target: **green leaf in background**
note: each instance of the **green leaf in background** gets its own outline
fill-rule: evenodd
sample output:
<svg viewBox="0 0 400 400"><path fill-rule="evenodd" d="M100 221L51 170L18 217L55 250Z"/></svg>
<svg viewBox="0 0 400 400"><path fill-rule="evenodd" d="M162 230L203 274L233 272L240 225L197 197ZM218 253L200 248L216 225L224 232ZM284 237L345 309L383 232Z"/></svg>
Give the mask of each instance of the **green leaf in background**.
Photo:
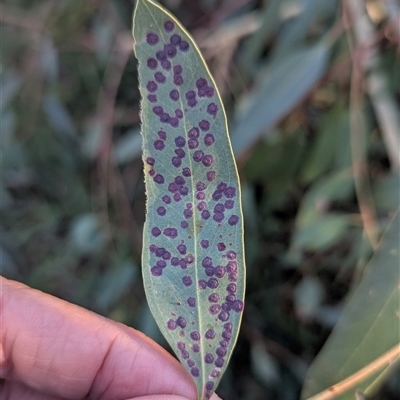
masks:
<svg viewBox="0 0 400 400"><path fill-rule="evenodd" d="M324 72L326 67L330 51L330 46L329 42L323 40L319 44L312 47L299 50L294 52L278 62L273 64L260 90L256 93L248 111L236 125L231 135L232 145L237 158L247 151L250 146L259 138L261 134L269 129L275 124L305 96L318 81Z"/></svg>
<svg viewBox="0 0 400 400"><path fill-rule="evenodd" d="M400 255L399 251L400 235L400 215L398 211L384 234L378 249L366 268L363 279L352 295L333 333L309 371L305 388L301 398L306 399L313 395L313 399L327 399L354 400L356 390L360 390L368 395L372 395L371 391L379 386L381 374L395 361L399 359L400 350L399 307L399 275ZM335 389L330 388L335 384Z"/></svg>
<svg viewBox="0 0 400 400"><path fill-rule="evenodd" d="M145 179L148 199L142 260L144 284L150 308L162 332L196 383L199 399L209 398L215 389L227 365L235 343L243 310L244 284L245 280L242 217L238 177L228 137L225 112L214 82L193 40L179 22L169 13L151 1L138 0L134 16L135 53L139 61L140 88L142 95L142 110L143 158L145 165Z"/></svg>

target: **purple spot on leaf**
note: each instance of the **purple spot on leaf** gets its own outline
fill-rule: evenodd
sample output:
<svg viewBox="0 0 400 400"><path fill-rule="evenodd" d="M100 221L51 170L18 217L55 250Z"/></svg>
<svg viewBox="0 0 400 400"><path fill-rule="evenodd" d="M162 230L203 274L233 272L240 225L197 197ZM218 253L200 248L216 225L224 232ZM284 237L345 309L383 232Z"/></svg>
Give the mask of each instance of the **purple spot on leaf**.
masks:
<svg viewBox="0 0 400 400"><path fill-rule="evenodd" d="M155 45L159 42L159 38L157 34L153 33L148 33L147 36L147 43L150 45Z"/></svg>
<svg viewBox="0 0 400 400"><path fill-rule="evenodd" d="M200 375L200 372L198 368L196 367L192 367L190 371L192 376L197 377L201 376Z"/></svg>
<svg viewBox="0 0 400 400"><path fill-rule="evenodd" d="M189 44L185 41L182 40L179 44L179 47L181 51L185 52L189 50Z"/></svg>
<svg viewBox="0 0 400 400"><path fill-rule="evenodd" d="M207 286L212 289L216 289L219 285L218 280L214 278L210 278L207 283Z"/></svg>
<svg viewBox="0 0 400 400"><path fill-rule="evenodd" d="M203 200L205 199L205 195L204 192L197 192L196 195L196 199L199 200Z"/></svg>
<svg viewBox="0 0 400 400"><path fill-rule="evenodd" d="M171 161L172 165L177 168L181 166L182 163L181 158L177 157L173 157Z"/></svg>
<svg viewBox="0 0 400 400"><path fill-rule="evenodd" d="M196 305L196 299L192 297L189 297L187 301L189 307L195 307Z"/></svg>
<svg viewBox="0 0 400 400"><path fill-rule="evenodd" d="M155 70L157 68L158 64L157 60L153 58L149 58L147 61L147 65L149 69Z"/></svg>
<svg viewBox="0 0 400 400"><path fill-rule="evenodd" d="M235 283L232 283L228 284L228 285L226 289L228 292L234 294L232 293L236 293L237 288Z"/></svg>
<svg viewBox="0 0 400 400"><path fill-rule="evenodd" d="M167 123L168 121L169 123L170 117L168 113L163 113L160 117L160 121L163 122Z"/></svg>
<svg viewBox="0 0 400 400"><path fill-rule="evenodd" d="M193 155L193 157L194 161L199 162L201 161L204 155L204 152L201 150L196 150Z"/></svg>
<svg viewBox="0 0 400 400"><path fill-rule="evenodd" d="M214 89L211 87L207 87L206 91L206 95L209 99L210 98L214 96Z"/></svg>
<svg viewBox="0 0 400 400"><path fill-rule="evenodd" d="M211 372L210 376L211 374L211 377L216 378L220 375L220 371L219 371L215 369Z"/></svg>
<svg viewBox="0 0 400 400"><path fill-rule="evenodd" d="M190 254L189 254L185 257L185 261L189 264L192 264L194 261L194 256Z"/></svg>
<svg viewBox="0 0 400 400"><path fill-rule="evenodd" d="M156 81L157 82L162 84L166 82L166 77L160 72L156 72L154 76Z"/></svg>
<svg viewBox="0 0 400 400"><path fill-rule="evenodd" d="M210 364L214 362L214 356L210 353L206 353L204 359L204 361L208 364Z"/></svg>
<svg viewBox="0 0 400 400"><path fill-rule="evenodd" d="M177 318L176 322L178 326L182 328L182 329L186 327L187 323L186 319L185 318L180 316L180 317Z"/></svg>
<svg viewBox="0 0 400 400"><path fill-rule="evenodd" d="M201 334L197 331L192 331L190 334L191 339L197 341L199 341L201 336L199 335Z"/></svg>
<svg viewBox="0 0 400 400"><path fill-rule="evenodd" d="M181 199L181 195L179 193L175 193L173 197L173 198L175 202L179 202Z"/></svg>
<svg viewBox="0 0 400 400"><path fill-rule="evenodd" d="M233 187L228 187L224 190L224 194L227 198L231 198L235 197L236 193L236 189Z"/></svg>
<svg viewBox="0 0 400 400"><path fill-rule="evenodd" d="M161 230L157 227L153 227L151 231L151 232L154 237L158 237L161 233Z"/></svg>
<svg viewBox="0 0 400 400"><path fill-rule="evenodd" d="M183 255L186 254L187 249L185 245L184 244L180 244L177 247L177 251L178 249L179 253Z"/></svg>
<svg viewBox="0 0 400 400"><path fill-rule="evenodd" d="M209 295L208 300L213 303L217 303L219 301L220 297L218 293L213 293Z"/></svg>
<svg viewBox="0 0 400 400"><path fill-rule="evenodd" d="M164 46L164 51L167 55L170 58L174 58L176 56L177 52L176 47L172 44L168 44Z"/></svg>
<svg viewBox="0 0 400 400"><path fill-rule="evenodd" d="M191 210L185 209L183 213L184 217L187 219L192 217L193 215L193 211Z"/></svg>
<svg viewBox="0 0 400 400"><path fill-rule="evenodd" d="M204 279L200 279L198 282L198 285L199 289L206 289L207 285L207 283Z"/></svg>
<svg viewBox="0 0 400 400"><path fill-rule="evenodd" d="M227 340L230 340L232 336L233 335L229 332L225 331L222 333L222 337Z"/></svg>
<svg viewBox="0 0 400 400"><path fill-rule="evenodd" d="M186 143L186 140L181 136L177 136L179 137L175 138L175 145L178 147L184 147Z"/></svg>
<svg viewBox="0 0 400 400"><path fill-rule="evenodd" d="M175 26L173 22L169 20L167 20L164 24L164 28L167 32L171 32L174 28L174 26Z"/></svg>
<svg viewBox="0 0 400 400"><path fill-rule="evenodd" d="M210 128L210 123L208 121L204 120L200 121L199 125L200 129L204 132L208 131Z"/></svg>
<svg viewBox="0 0 400 400"><path fill-rule="evenodd" d="M214 221L219 223L223 221L224 218L224 214L222 213L216 213L213 215L213 219ZM219 251L224 251L222 250L221 250ZM224 249L225 251L225 248Z"/></svg>
<svg viewBox="0 0 400 400"><path fill-rule="evenodd" d="M162 151L165 147L165 145L163 141L161 140L156 140L154 143L154 148L157 150Z"/></svg>
<svg viewBox="0 0 400 400"><path fill-rule="evenodd" d="M213 266L212 265L212 259L208 256L204 258L202 262L202 266L205 268Z"/></svg>
<svg viewBox="0 0 400 400"><path fill-rule="evenodd" d="M149 102L153 103L157 103L158 100L156 95L152 94L149 94L147 97L149 101Z"/></svg>
<svg viewBox="0 0 400 400"><path fill-rule="evenodd" d="M206 134L204 138L204 142L206 146L210 146L215 142L215 138L214 137L212 134Z"/></svg>
<svg viewBox="0 0 400 400"><path fill-rule="evenodd" d="M213 304L209 309L210 313L213 315L218 314L220 312L221 308L218 304Z"/></svg>
<svg viewBox="0 0 400 400"><path fill-rule="evenodd" d="M213 181L215 179L216 175L215 171L208 171L206 175L207 176L207 180L209 181Z"/></svg>
<svg viewBox="0 0 400 400"><path fill-rule="evenodd" d="M196 82L196 87L199 89L205 87L203 86L207 86L207 80L203 78L199 78Z"/></svg>
<svg viewBox="0 0 400 400"><path fill-rule="evenodd" d="M173 68L173 71L174 75L181 75L183 71L183 69L181 65L179 63L177 66L176 64Z"/></svg>
<svg viewBox="0 0 400 400"><path fill-rule="evenodd" d="M167 138L166 132L162 131L160 131L159 130L158 135L160 139L165 141Z"/></svg>
<svg viewBox="0 0 400 400"><path fill-rule="evenodd" d="M178 127L179 125L179 120L176 118L172 117L171 119L170 117L169 124L173 127Z"/></svg>
<svg viewBox="0 0 400 400"><path fill-rule="evenodd" d="M187 364L189 367L193 367L195 365L195 361L190 359L188 361L187 359Z"/></svg>
<svg viewBox="0 0 400 400"><path fill-rule="evenodd" d="M166 215L166 211L165 207L161 206L156 209L158 210L156 210L158 215L160 216L164 216Z"/></svg>
<svg viewBox="0 0 400 400"><path fill-rule="evenodd" d="M157 52L156 55L157 60L162 61L166 59L167 57L166 53L163 51L161 50Z"/></svg>
<svg viewBox="0 0 400 400"><path fill-rule="evenodd" d="M202 164L207 167L211 166L213 162L213 157L210 155L205 155L202 159Z"/></svg>
<svg viewBox="0 0 400 400"><path fill-rule="evenodd" d="M204 220L208 220L210 218L210 214L208 210L204 210L203 212L202 210L201 216Z"/></svg>
<svg viewBox="0 0 400 400"><path fill-rule="evenodd" d="M168 71L171 70L172 65L170 61L166 59L161 62L161 65L163 69Z"/></svg>
<svg viewBox="0 0 400 400"><path fill-rule="evenodd" d="M188 222L186 221L181 221L181 222L180 224L183 229L187 229L188 227Z"/></svg>
<svg viewBox="0 0 400 400"><path fill-rule="evenodd" d="M190 129L188 133L188 137L193 139L197 139L199 136L199 129L196 127L194 127Z"/></svg>
<svg viewBox="0 0 400 400"><path fill-rule="evenodd" d="M158 174L153 178L154 182L156 182L158 184L163 184L164 182L164 177L162 175Z"/></svg>
<svg viewBox="0 0 400 400"><path fill-rule="evenodd" d="M220 347L219 346L216 350L216 354L220 357L224 357L225 356L227 352L226 348Z"/></svg>
<svg viewBox="0 0 400 400"><path fill-rule="evenodd" d="M205 338L209 340L211 340L215 338L216 336L216 334L214 330L212 329L208 329L205 333Z"/></svg>
<svg viewBox="0 0 400 400"><path fill-rule="evenodd" d="M209 241L204 239L202 240L201 240L200 244L203 249L207 249L209 246Z"/></svg>
<svg viewBox="0 0 400 400"><path fill-rule="evenodd" d="M193 283L192 278L189 276L184 276L182 279L182 284L183 282L184 286L188 287L192 285Z"/></svg>
<svg viewBox="0 0 400 400"><path fill-rule="evenodd" d="M153 166L155 163L155 159L151 157L147 157L149 158L146 158L146 163L149 165Z"/></svg>
<svg viewBox="0 0 400 400"><path fill-rule="evenodd" d="M151 272L153 276L157 276L157 277L162 275L162 268L157 266L153 266L151 269Z"/></svg>
<svg viewBox="0 0 400 400"><path fill-rule="evenodd" d="M146 86L146 87L148 91L153 93L153 92L157 91L158 87L156 83L153 81L149 81Z"/></svg>
<svg viewBox="0 0 400 400"><path fill-rule="evenodd" d="M158 116L162 115L163 113L163 108L160 106L157 106L153 107L153 111L155 115L156 114Z"/></svg>
<svg viewBox="0 0 400 400"><path fill-rule="evenodd" d="M176 46L176 45L180 45L178 44L180 43L182 39L181 38L178 34L173 34L175 35L172 35L170 39L170 43Z"/></svg>
<svg viewBox="0 0 400 400"><path fill-rule="evenodd" d="M174 150L176 151L174 151L177 156L182 159L183 158L184 158L186 154L184 150L180 148L176 149Z"/></svg>
<svg viewBox="0 0 400 400"><path fill-rule="evenodd" d="M217 114L218 110L218 106L214 103L210 103L207 108L207 112L211 115L215 116Z"/></svg>
<svg viewBox="0 0 400 400"><path fill-rule="evenodd" d="M236 312L240 312L243 311L244 305L243 301L239 300L237 300L233 303L232 308L232 310Z"/></svg>
<svg viewBox="0 0 400 400"><path fill-rule="evenodd" d="M170 330L175 330L177 326L176 322L174 320L170 319L171 320L168 320L167 324L167 328Z"/></svg>
<svg viewBox="0 0 400 400"><path fill-rule="evenodd" d="M220 368L222 367L224 363L224 359L222 357L218 357L215 362L216 367Z"/></svg>
<svg viewBox="0 0 400 400"><path fill-rule="evenodd" d="M189 358L190 356L187 350L183 350L182 352L181 350L181 355L184 360L185 358L185 360Z"/></svg>
<svg viewBox="0 0 400 400"><path fill-rule="evenodd" d="M194 149L198 147L198 143L197 139L189 139L188 141L188 145L189 149Z"/></svg>
<svg viewBox="0 0 400 400"><path fill-rule="evenodd" d="M180 97L179 92L175 89L173 89L170 93L169 95L172 100L174 101L178 101Z"/></svg>
<svg viewBox="0 0 400 400"><path fill-rule="evenodd" d="M217 247L219 251L224 251L226 249L226 245L223 243L221 242L217 244Z"/></svg>
<svg viewBox="0 0 400 400"><path fill-rule="evenodd" d="M183 114L182 110L178 109L176 110L175 111L175 115L178 119L182 119L183 118Z"/></svg>
<svg viewBox="0 0 400 400"><path fill-rule="evenodd" d="M191 171L190 168L184 167L186 168L183 168L182 172L183 176L188 177L192 176L191 175Z"/></svg>
<svg viewBox="0 0 400 400"><path fill-rule="evenodd" d="M228 223L231 227L232 226L236 225L239 221L239 217L237 215L233 215L229 218Z"/></svg>
<svg viewBox="0 0 400 400"><path fill-rule="evenodd" d="M225 320L226 322L229 318L229 312L225 311L220 311L222 312L218 315L218 319L219 319L224 322Z"/></svg>
<svg viewBox="0 0 400 400"><path fill-rule="evenodd" d="M180 351L181 349L181 351L185 349L185 344L182 342L177 342L177 346Z"/></svg>
<svg viewBox="0 0 400 400"><path fill-rule="evenodd" d="M225 275L225 268L222 266L218 266L216 267L214 272L216 277L221 278Z"/></svg>
<svg viewBox="0 0 400 400"><path fill-rule="evenodd" d="M173 80L175 85L180 86L183 84L183 79L181 75L174 75L174 76Z"/></svg>
<svg viewBox="0 0 400 400"><path fill-rule="evenodd" d="M209 267L205 269L205 274L210 277L211 276L215 275L214 274L214 269L213 267Z"/></svg>

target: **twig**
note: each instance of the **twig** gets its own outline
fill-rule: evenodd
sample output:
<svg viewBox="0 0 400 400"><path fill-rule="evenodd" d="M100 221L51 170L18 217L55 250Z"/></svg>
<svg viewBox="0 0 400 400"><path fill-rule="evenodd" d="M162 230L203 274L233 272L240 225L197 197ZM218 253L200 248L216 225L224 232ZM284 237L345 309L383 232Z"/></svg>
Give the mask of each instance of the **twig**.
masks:
<svg viewBox="0 0 400 400"><path fill-rule="evenodd" d="M366 78L368 88L368 92L379 123L390 163L393 171L400 170L400 121L399 114L395 101L387 90L388 86L387 80L383 73L379 70L379 58L376 46L370 46L366 47L366 44L373 43L376 35L373 26L365 12L365 5L363 0L354 0L346 2L352 22L357 47L361 47L365 48L361 64L361 68L367 73Z"/></svg>
<svg viewBox="0 0 400 400"><path fill-rule="evenodd" d="M400 353L400 345L397 344L387 352L380 357L375 360L346 379L332 386L320 393L316 395L309 398L308 400L331 400L337 398L339 395L344 393L353 388L355 389L362 381L375 374L388 365L392 364L398 360Z"/></svg>

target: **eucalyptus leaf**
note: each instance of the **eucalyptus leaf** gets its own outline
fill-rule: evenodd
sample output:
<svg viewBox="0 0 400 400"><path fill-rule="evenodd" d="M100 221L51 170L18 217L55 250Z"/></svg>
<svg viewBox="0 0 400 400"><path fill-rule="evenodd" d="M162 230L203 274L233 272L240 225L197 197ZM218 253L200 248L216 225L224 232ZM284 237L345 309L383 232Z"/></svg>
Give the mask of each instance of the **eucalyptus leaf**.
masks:
<svg viewBox="0 0 400 400"><path fill-rule="evenodd" d="M364 391L377 380L382 372L400 356L399 341L400 334L399 323L399 276L400 254L399 250L400 234L400 214L398 210L391 223L385 232L376 252L366 268L363 278L358 286L351 295L341 317L332 334L309 371L307 381L301 398L306 399L313 394L313 400L324 399L350 400L354 398L357 389Z"/></svg>
<svg viewBox="0 0 400 400"><path fill-rule="evenodd" d="M289 55L271 65L269 73L264 83L260 89L255 95L251 105L246 113L236 125L231 135L232 144L236 155L241 156L258 139L262 133L270 129L307 94L322 76L325 70L329 56L330 44L326 41L322 41L314 46L294 51Z"/></svg>
<svg viewBox="0 0 400 400"><path fill-rule="evenodd" d="M167 11L149 0L139 0L135 8L133 33L135 41L135 52L139 62L139 78L142 97L141 108L144 170L147 195L147 210L143 241L142 268L145 290L150 308L161 331L195 381L199 399L210 398L227 366L237 337L244 305L244 285L245 281L242 216L238 176L228 136L225 112L214 81L194 41L180 23Z"/></svg>

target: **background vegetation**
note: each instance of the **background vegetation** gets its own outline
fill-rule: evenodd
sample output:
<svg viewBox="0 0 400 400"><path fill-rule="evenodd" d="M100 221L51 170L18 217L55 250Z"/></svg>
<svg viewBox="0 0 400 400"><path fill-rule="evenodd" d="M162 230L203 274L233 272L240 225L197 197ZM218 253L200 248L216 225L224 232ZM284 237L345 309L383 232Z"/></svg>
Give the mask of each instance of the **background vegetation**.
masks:
<svg viewBox="0 0 400 400"><path fill-rule="evenodd" d="M400 202L400 156L399 133L400 81L398 60L400 44L399 3L388 0L198 0L164 0L164 4L184 23L200 46L216 80L226 106L232 141L242 183L246 227L245 238L248 273L246 307L241 334L229 368L217 392L229 400L298 399L308 369L341 315L348 293L360 283L365 267ZM166 346L146 305L140 273L141 240L145 201L142 165L136 61L132 53L131 21L133 2L122 0L4 0L0 6L1 62L0 67L1 197L0 273L135 327ZM377 399L398 399L400 380L395 373Z"/></svg>

